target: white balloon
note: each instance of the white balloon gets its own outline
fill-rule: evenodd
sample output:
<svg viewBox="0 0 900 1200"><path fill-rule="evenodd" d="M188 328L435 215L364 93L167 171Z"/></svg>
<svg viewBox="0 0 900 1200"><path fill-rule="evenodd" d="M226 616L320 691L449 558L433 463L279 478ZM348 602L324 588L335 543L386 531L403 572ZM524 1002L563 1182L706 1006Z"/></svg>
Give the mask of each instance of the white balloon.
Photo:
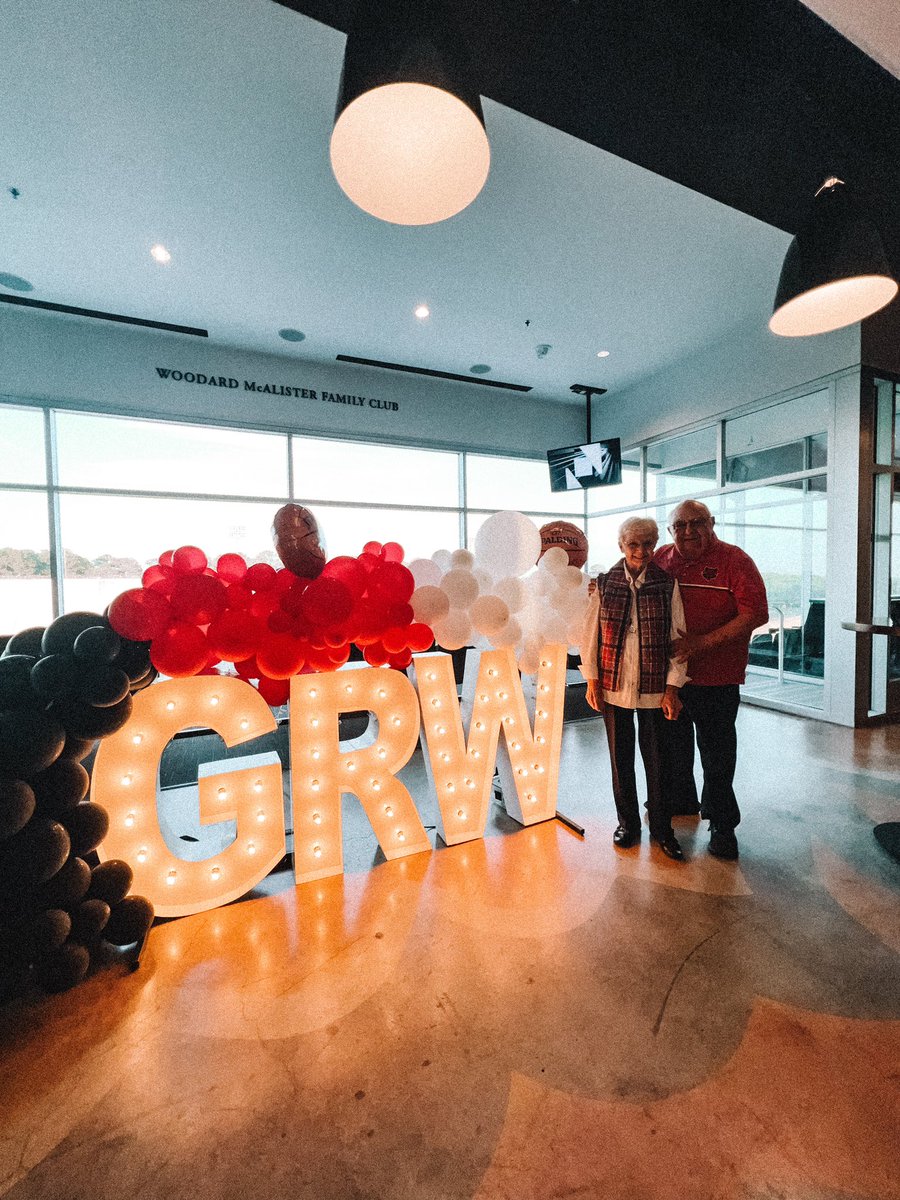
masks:
<svg viewBox="0 0 900 1200"><path fill-rule="evenodd" d="M451 607L464 610L474 601L478 594L478 584L470 570L454 569L443 575L440 586L449 598Z"/></svg>
<svg viewBox="0 0 900 1200"><path fill-rule="evenodd" d="M452 608L446 616L439 620L432 626L437 644L444 649L449 650L459 649L469 644L472 632L471 623L466 613Z"/></svg>
<svg viewBox="0 0 900 1200"><path fill-rule="evenodd" d="M446 594L441 588L430 585L426 585L416 589L413 593L410 602L416 621L423 622L434 627L434 622L445 617L450 609L450 602Z"/></svg>
<svg viewBox="0 0 900 1200"><path fill-rule="evenodd" d="M472 574L478 583L480 592L485 593L493 592L492 583L492 576L486 571L477 567L473 569Z"/></svg>
<svg viewBox="0 0 900 1200"><path fill-rule="evenodd" d="M462 569L471 571L473 567L475 559L474 553L467 549L457 549L451 553L451 569Z"/></svg>
<svg viewBox="0 0 900 1200"><path fill-rule="evenodd" d="M519 658L518 665L520 673L530 675L535 674L539 668L539 651L526 646Z"/></svg>
<svg viewBox="0 0 900 1200"><path fill-rule="evenodd" d="M497 648L516 645L520 639L522 635L521 627L515 618L511 617L498 631L491 635L491 642Z"/></svg>
<svg viewBox="0 0 900 1200"><path fill-rule="evenodd" d="M540 569L554 573L558 573L564 571L568 566L568 554L564 549L558 546L554 546L546 550L541 557L538 565Z"/></svg>
<svg viewBox="0 0 900 1200"><path fill-rule="evenodd" d="M488 595L476 598L470 609L470 615L474 628L484 635L491 637L505 626L509 618L509 611L507 606L498 596Z"/></svg>
<svg viewBox="0 0 900 1200"><path fill-rule="evenodd" d="M416 586L438 585L442 574L442 568L432 559L415 559L406 564L413 576Z"/></svg>
<svg viewBox="0 0 900 1200"><path fill-rule="evenodd" d="M586 578L583 573L579 568L572 566L566 566L566 568L557 575L557 580L560 585L571 589L575 589L580 587L586 583Z"/></svg>
<svg viewBox="0 0 900 1200"><path fill-rule="evenodd" d="M508 576L496 582L491 591L506 603L510 613L515 613L521 610L525 602L525 589L521 580L515 577Z"/></svg>
<svg viewBox="0 0 900 1200"><path fill-rule="evenodd" d="M432 554L431 558L439 567L442 573L451 569L451 562L452 556L450 551L445 549L439 549Z"/></svg>
<svg viewBox="0 0 900 1200"><path fill-rule="evenodd" d="M535 565L541 550L541 540L539 530L532 520L517 512L504 511L494 514L486 520L477 533L475 541L475 555L477 564L495 577L522 575Z"/></svg>

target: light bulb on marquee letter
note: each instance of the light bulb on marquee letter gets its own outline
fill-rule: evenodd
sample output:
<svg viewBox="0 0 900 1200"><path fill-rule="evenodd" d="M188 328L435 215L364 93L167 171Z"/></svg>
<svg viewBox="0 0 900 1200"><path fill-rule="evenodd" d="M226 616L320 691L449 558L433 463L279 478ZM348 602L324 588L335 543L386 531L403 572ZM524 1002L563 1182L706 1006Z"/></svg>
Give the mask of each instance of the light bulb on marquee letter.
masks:
<svg viewBox="0 0 900 1200"><path fill-rule="evenodd" d="M418 743L419 719L417 695L406 676L398 671L366 667L308 676L296 676L291 679L290 722L295 875L298 884L343 872L341 796L344 792L355 794L362 804L386 858L391 859L432 849L410 793L393 774L410 759ZM361 710L371 712L378 721L378 736L372 744L341 753L339 735L339 714Z"/></svg>
<svg viewBox="0 0 900 1200"><path fill-rule="evenodd" d="M159 826L157 814L157 777L160 758L170 739L180 730L195 726L212 728L231 747L276 729L270 708L256 690L241 680L225 677L200 676L159 682L135 695L133 713L126 726L100 744L93 770L91 799L107 808L111 828L98 851L101 859L122 858L134 869L134 891L152 900L158 917L177 917L216 908L242 896L263 879L284 856L285 845L281 765L273 763L199 779L199 807L201 823L237 820L237 834L233 843L209 859L197 862L182 861L168 849Z"/></svg>

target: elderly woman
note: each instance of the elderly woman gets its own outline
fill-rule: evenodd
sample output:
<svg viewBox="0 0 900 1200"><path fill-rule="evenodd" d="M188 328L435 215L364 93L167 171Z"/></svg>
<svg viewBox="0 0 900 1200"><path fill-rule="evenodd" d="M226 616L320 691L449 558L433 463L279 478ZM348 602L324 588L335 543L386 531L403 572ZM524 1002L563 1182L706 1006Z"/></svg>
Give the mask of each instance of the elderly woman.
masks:
<svg viewBox="0 0 900 1200"><path fill-rule="evenodd" d="M683 606L677 582L652 561L659 534L655 520L632 516L619 527L618 544L624 557L605 573L598 576L587 616L581 651L582 673L587 681L587 702L605 718L618 823L613 836L614 845L625 850L641 839L641 821L636 788L634 714L637 714L638 738L647 784L647 807L651 836L670 859L681 860L684 855L673 831L660 768L661 722L677 719L681 706L678 691L687 679L685 663L673 660L670 644L684 628Z"/></svg>

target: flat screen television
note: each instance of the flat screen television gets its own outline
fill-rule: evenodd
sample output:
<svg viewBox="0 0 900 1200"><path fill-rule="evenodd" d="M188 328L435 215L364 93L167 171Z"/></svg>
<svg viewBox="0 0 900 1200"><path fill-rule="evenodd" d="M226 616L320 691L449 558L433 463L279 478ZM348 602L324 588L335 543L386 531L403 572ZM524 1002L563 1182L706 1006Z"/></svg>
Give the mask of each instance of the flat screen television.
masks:
<svg viewBox="0 0 900 1200"><path fill-rule="evenodd" d="M620 439L612 438L582 445L564 447L547 451L551 491L558 492L612 485L621 483L621 456Z"/></svg>

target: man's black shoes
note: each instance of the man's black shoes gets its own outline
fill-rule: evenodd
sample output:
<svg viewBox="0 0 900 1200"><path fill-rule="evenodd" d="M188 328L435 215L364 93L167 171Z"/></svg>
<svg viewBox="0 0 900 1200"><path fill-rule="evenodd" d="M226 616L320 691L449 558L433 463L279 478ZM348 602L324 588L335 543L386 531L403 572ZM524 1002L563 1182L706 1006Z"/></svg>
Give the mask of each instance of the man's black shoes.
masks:
<svg viewBox="0 0 900 1200"><path fill-rule="evenodd" d="M619 824L616 828L613 835L613 842L615 846L621 849L627 849L633 846L639 842L641 837L641 833L640 829L629 829L626 825Z"/></svg>
<svg viewBox="0 0 900 1200"><path fill-rule="evenodd" d="M676 861L683 861L684 857L681 846L674 833L670 831L661 837L656 837L651 835L662 851L667 857Z"/></svg>
<svg viewBox="0 0 900 1200"><path fill-rule="evenodd" d="M738 843L733 830L711 828L708 850L711 855L724 860L736 860L739 855Z"/></svg>

